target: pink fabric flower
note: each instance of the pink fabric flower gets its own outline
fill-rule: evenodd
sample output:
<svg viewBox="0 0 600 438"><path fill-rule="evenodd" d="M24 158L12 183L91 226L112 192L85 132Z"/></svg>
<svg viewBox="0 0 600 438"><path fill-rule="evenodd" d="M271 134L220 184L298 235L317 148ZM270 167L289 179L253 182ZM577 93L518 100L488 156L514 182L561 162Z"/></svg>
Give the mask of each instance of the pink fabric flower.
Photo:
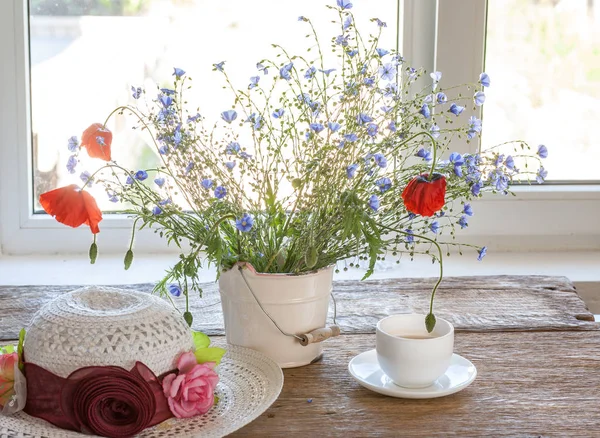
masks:
<svg viewBox="0 0 600 438"><path fill-rule="evenodd" d="M4 354L0 354L0 412L8 403L14 394L15 372L15 368L18 363L18 354L16 353Z"/></svg>
<svg viewBox="0 0 600 438"><path fill-rule="evenodd" d="M165 376L162 383L164 394L167 398L170 410L176 418L186 418L207 413L214 404L214 392L219 379L214 370L215 363L211 362L198 364L195 356L193 352L188 352L181 355L178 360L177 367L180 373L175 373Z"/></svg>

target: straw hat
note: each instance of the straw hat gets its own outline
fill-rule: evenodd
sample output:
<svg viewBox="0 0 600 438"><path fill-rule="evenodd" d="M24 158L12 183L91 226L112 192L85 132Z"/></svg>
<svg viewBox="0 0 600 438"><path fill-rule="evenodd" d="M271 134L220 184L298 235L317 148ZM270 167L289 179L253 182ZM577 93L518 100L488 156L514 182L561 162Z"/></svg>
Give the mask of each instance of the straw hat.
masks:
<svg viewBox="0 0 600 438"><path fill-rule="evenodd" d="M223 436L247 424L267 409L279 394L283 381L282 371L274 361L259 352L229 345L222 363L214 371L206 369L194 374L182 367L182 356L190 357L195 349L192 332L179 312L161 298L143 293L100 287L88 287L65 294L45 305L34 317L26 333L24 347L24 371L28 394L16 394L15 399L26 397L25 409L9 416L0 415L0 437L84 437L101 429L103 436L133 436L126 433L136 428L136 437L202 437ZM198 376L202 384L216 381L215 371L220 379L214 390L217 402L207 413L180 419L182 402L166 397L165 381ZM193 403L212 403L212 398ZM190 392L196 385L190 383Z"/></svg>

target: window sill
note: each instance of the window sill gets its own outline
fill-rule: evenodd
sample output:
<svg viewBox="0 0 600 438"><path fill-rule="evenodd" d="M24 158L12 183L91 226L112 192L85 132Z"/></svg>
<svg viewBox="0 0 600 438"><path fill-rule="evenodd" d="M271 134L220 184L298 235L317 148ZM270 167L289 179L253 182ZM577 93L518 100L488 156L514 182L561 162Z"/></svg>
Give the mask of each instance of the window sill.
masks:
<svg viewBox="0 0 600 438"><path fill-rule="evenodd" d="M123 255L101 254L93 267L86 256L76 255L46 256L0 256L0 285L57 285L96 284L111 285L155 282L160 279L164 271L177 261L178 256L174 254L166 254L137 256L129 271L123 270ZM551 252L491 253L481 262L476 261L476 254L454 255L445 259L444 271L446 276L501 275L554 275L565 276L576 282L600 282L600 251L582 252ZM400 265L382 264L371 278L435 277L438 270L427 257L416 257L412 263L407 256ZM350 269L335 275L335 279L360 279L365 270ZM215 269L202 270L201 281L208 282L215 280Z"/></svg>

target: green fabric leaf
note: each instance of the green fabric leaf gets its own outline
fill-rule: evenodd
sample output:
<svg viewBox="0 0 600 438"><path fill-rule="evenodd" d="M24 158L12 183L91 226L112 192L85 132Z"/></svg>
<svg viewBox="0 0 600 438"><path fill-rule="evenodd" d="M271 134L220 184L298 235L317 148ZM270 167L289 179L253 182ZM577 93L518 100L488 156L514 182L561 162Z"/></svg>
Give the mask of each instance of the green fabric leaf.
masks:
<svg viewBox="0 0 600 438"><path fill-rule="evenodd" d="M196 350L195 356L199 364L210 362L214 362L218 365L226 351L224 349L217 347L209 347L207 348L201 348Z"/></svg>
<svg viewBox="0 0 600 438"><path fill-rule="evenodd" d="M25 329L21 329L19 333L19 340L17 350L18 355L19 359L19 367L22 371L24 369L23 358L23 348L24 340L26 332Z"/></svg>
<svg viewBox="0 0 600 438"><path fill-rule="evenodd" d="M15 350L15 349L14 345L8 345L0 347L0 354L10 354L14 352Z"/></svg>
<svg viewBox="0 0 600 438"><path fill-rule="evenodd" d="M209 347L211 342L209 337L203 333L199 332L193 332L193 341L195 346L197 350Z"/></svg>

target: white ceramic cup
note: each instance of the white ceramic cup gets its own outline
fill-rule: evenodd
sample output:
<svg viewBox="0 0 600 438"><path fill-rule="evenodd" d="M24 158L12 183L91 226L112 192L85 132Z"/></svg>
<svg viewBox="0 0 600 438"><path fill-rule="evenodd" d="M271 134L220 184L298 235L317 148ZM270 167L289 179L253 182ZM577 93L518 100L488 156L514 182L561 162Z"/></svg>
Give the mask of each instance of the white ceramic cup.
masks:
<svg viewBox="0 0 600 438"><path fill-rule="evenodd" d="M430 386L448 369L452 358L454 342L454 328L452 324L442 319L438 319L432 334L427 332L425 324L425 315L415 314L404 314L386 317L378 322L376 330L376 348L378 361L383 372L392 379L395 384L408 388L422 388ZM414 339L405 337L426 337L426 339Z"/></svg>

